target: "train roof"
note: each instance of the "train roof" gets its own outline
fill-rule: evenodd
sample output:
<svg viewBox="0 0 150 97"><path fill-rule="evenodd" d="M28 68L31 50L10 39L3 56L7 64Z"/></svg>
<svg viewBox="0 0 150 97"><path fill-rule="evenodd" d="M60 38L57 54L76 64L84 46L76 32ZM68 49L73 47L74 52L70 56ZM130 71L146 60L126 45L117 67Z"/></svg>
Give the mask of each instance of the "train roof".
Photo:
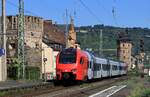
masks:
<svg viewBox="0 0 150 97"><path fill-rule="evenodd" d="M119 65L121 63L118 61L110 60L109 63L115 65Z"/></svg>
<svg viewBox="0 0 150 97"><path fill-rule="evenodd" d="M107 64L107 59L96 57L94 57L94 62L103 64Z"/></svg>

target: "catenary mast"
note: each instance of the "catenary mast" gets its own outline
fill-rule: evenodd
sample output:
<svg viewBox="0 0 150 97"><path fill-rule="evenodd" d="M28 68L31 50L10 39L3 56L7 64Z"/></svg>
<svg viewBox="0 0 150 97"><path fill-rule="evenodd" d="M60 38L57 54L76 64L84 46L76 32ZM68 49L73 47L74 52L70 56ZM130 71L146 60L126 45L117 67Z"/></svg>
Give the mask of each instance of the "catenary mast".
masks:
<svg viewBox="0 0 150 97"><path fill-rule="evenodd" d="M24 0L19 0L19 9L18 24L18 59L19 63L18 74L18 78L23 78L24 80L25 76L25 52L24 54L25 50L24 45L25 44L24 35Z"/></svg>

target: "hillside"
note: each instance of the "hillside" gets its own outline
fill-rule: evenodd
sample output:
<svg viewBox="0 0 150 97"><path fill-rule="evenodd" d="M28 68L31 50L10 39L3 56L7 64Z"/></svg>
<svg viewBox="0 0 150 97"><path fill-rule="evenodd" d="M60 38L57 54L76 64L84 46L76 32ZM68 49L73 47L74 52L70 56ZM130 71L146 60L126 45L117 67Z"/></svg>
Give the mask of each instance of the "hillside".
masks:
<svg viewBox="0 0 150 97"><path fill-rule="evenodd" d="M139 52L139 49L140 39L143 39L144 41L144 49L148 55L150 52L150 29L146 28L141 28L137 27L131 28L124 28L109 26L99 25L95 25L93 26L86 26L76 27L77 37L78 42L81 44L81 48L84 49L88 48L92 48L93 52L94 51L97 55L99 51L100 41L100 31L102 28L103 32L103 56L106 56L110 58L115 58L116 60L116 56L117 42L119 32L121 34L128 33L132 41L133 45L132 54L135 55Z"/></svg>

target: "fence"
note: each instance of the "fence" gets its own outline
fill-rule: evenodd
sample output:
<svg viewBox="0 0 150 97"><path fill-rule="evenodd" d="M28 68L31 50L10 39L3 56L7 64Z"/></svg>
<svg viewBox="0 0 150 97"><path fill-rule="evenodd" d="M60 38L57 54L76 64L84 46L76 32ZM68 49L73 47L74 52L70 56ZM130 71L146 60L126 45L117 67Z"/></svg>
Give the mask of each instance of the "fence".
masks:
<svg viewBox="0 0 150 97"><path fill-rule="evenodd" d="M26 67L25 72L26 76L25 74L26 80L39 80L40 78L40 68L38 67ZM16 71L18 71L18 67L14 67L16 66L12 67L8 67L7 72L8 70L8 78L10 79L17 80L18 78L17 74L18 76L18 72Z"/></svg>

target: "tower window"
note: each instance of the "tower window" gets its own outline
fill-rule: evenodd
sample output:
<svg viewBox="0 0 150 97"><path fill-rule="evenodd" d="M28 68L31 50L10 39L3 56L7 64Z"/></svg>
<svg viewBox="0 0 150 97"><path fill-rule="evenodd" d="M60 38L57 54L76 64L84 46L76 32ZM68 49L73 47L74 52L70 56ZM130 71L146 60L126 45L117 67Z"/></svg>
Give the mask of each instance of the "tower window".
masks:
<svg viewBox="0 0 150 97"><path fill-rule="evenodd" d="M123 48L125 46L123 43Z"/></svg>
<svg viewBox="0 0 150 97"><path fill-rule="evenodd" d="M127 57L123 56L124 59Z"/></svg>

